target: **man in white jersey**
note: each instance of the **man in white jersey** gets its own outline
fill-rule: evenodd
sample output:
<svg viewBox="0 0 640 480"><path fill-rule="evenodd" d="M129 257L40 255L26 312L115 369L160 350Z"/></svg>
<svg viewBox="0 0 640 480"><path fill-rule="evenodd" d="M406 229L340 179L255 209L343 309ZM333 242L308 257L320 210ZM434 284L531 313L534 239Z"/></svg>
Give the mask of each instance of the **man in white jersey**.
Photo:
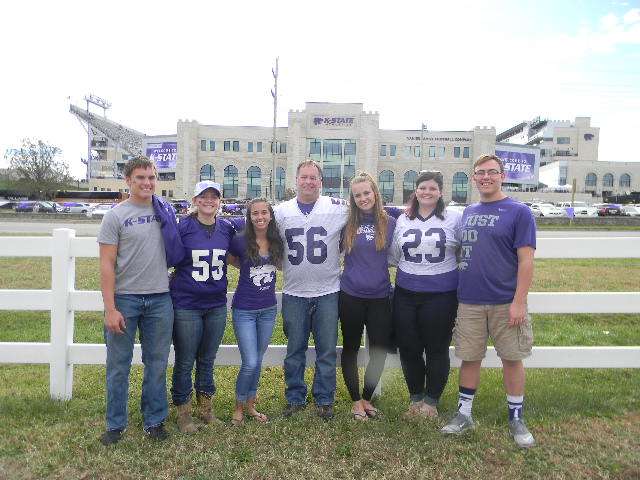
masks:
<svg viewBox="0 0 640 480"><path fill-rule="evenodd" d="M280 234L285 242L285 256L283 262L284 282L282 308L285 334L288 340L284 369L286 386L285 393L288 404L283 413L286 418L305 408L307 393L304 375L309 337L313 332L316 354L315 372L312 391L318 414L322 419L332 419L336 385L336 353L338 317L339 265L339 245L340 233L347 221L348 209L344 200L319 195L322 184L322 170L316 162L310 160L298 164L296 175L297 197L281 204L274 208Z"/></svg>

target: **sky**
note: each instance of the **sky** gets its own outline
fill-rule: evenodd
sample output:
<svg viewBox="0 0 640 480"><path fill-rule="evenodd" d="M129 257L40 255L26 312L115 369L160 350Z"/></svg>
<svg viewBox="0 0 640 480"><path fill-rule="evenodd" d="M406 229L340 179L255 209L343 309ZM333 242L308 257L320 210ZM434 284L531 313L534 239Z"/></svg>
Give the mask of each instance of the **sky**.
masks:
<svg viewBox="0 0 640 480"><path fill-rule="evenodd" d="M287 111L304 108L307 101L362 102L365 110L380 112L380 129L419 129L423 122L432 130L470 130L477 125L494 126L498 132L535 117L572 120L577 116L589 116L593 126L600 127L599 160L640 161L636 140L640 114L640 1L579 0L418 2L399 1L246 1L208 2L124 1L96 2L91 0L58 2L25 0L0 4L0 153L19 144L23 137L40 138L61 148L74 176L83 177L86 170L79 159L86 156L86 132L69 110L69 101L84 106L83 97L91 92L113 103L107 117L149 135L175 134L178 119L194 119L206 125L272 125L272 65L279 56L278 126L287 126Z"/></svg>

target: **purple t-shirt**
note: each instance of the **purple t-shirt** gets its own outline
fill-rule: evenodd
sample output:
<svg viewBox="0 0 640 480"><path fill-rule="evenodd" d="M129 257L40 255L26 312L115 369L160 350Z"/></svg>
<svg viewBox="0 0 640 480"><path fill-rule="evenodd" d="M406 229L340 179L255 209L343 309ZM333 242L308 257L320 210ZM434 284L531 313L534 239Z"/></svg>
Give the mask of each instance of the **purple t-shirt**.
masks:
<svg viewBox="0 0 640 480"><path fill-rule="evenodd" d="M459 302L473 304L503 304L512 302L516 289L518 264L517 249L526 246L536 247L536 227L535 220L529 208L524 204L508 197L498 201L473 204L465 208L457 235L461 243L460 269L458 296Z"/></svg>
<svg viewBox="0 0 640 480"><path fill-rule="evenodd" d="M202 224L194 217L188 216L181 220L177 227L178 237L174 248L184 248L184 255L181 261L176 265L174 274L170 281L170 291L175 309L182 309L206 310L226 305L227 291L227 270L226 255L231 239L235 234L235 227L227 220L218 217L213 228L208 228Z"/></svg>
<svg viewBox="0 0 640 480"><path fill-rule="evenodd" d="M393 238L393 234L396 223L396 218L388 217L386 236L386 244L384 249L377 251L375 241L375 224L373 215L364 215L356 235L351 251L344 257L344 269L340 279L340 289L350 295L363 298L384 298L389 296L390 290L390 280L388 266L387 254Z"/></svg>
<svg viewBox="0 0 640 480"><path fill-rule="evenodd" d="M276 305L275 289L277 273L277 269L272 263L269 256L261 258L256 266L247 254L247 243L244 235L238 235L233 238L230 245L229 252L233 255L238 257L240 261L240 271L238 285L233 298L232 307L243 310L256 310L271 307Z"/></svg>

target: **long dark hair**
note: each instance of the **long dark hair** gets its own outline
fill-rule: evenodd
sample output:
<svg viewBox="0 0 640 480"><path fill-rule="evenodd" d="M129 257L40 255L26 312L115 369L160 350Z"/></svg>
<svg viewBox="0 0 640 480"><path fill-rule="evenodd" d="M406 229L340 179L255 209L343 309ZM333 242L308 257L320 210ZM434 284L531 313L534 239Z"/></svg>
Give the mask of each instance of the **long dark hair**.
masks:
<svg viewBox="0 0 640 480"><path fill-rule="evenodd" d="M437 171L422 171L415 181L415 188L417 189L420 183L430 180L435 181L441 193L443 189L443 177L441 172ZM406 214L411 220L415 219L419 211L419 206L415 190L411 195L408 202ZM433 213L436 217L442 220L444 219L445 204L441 196L438 200Z"/></svg>
<svg viewBox="0 0 640 480"><path fill-rule="evenodd" d="M273 209L270 203L264 198L255 198L247 203L246 218L245 235L247 246L247 254L254 266L260 266L261 260L254 227L251 221L251 211L253 206L258 203L265 203L269 210L271 218L267 229L266 236L269 243L269 253L272 263L277 266L281 265L284 251L284 246L278 231Z"/></svg>

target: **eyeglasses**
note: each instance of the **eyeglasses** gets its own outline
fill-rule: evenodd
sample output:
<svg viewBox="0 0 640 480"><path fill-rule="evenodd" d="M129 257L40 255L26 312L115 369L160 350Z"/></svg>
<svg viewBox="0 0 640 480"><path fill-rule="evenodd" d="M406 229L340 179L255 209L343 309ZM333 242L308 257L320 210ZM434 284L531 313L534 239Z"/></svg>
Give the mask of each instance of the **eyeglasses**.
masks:
<svg viewBox="0 0 640 480"><path fill-rule="evenodd" d="M493 177L501 175L502 173L501 171L494 169L490 169L488 170L477 170L472 174L476 177L483 177L486 175Z"/></svg>

